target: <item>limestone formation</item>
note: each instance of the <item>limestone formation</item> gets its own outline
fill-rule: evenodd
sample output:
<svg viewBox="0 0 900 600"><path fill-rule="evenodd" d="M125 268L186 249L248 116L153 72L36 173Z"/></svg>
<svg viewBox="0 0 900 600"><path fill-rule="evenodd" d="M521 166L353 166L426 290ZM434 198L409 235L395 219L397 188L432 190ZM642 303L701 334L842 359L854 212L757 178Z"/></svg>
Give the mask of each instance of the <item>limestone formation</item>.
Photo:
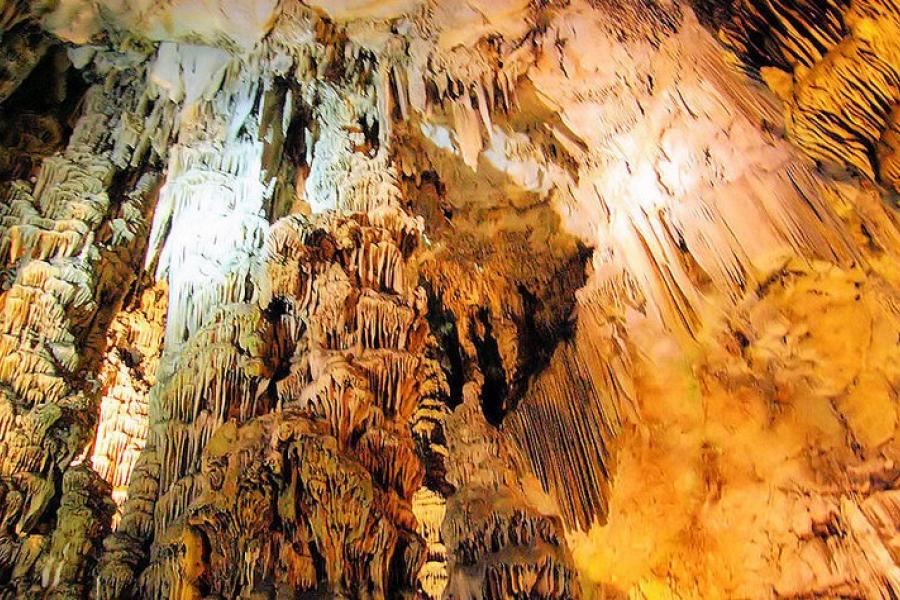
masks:
<svg viewBox="0 0 900 600"><path fill-rule="evenodd" d="M0 0L0 598L316 598L466 600L613 598L892 598L900 596L900 407L900 217L900 5L894 0L55 0Z"/></svg>
<svg viewBox="0 0 900 600"><path fill-rule="evenodd" d="M100 403L100 412L91 460L93 469L113 487L112 497L118 507L127 499L127 490L135 464L145 446L149 427L149 391L155 383L162 346L167 303L164 289L158 285L153 287L135 286L133 294L110 325L108 347L99 375L103 391Z"/></svg>
<svg viewBox="0 0 900 600"><path fill-rule="evenodd" d="M12 181L5 192L0 245L6 270L2 308L2 378L4 390L2 426L3 547L3 569L6 589L25 595L34 581L46 584L33 573L43 548L53 554L56 545L53 525L61 517L54 512L66 509L66 494L90 494L98 488L76 489L94 474L68 474L88 451L98 414L97 382L94 373L104 346L104 330L135 277L146 238L147 217L155 201L156 177L151 167L123 169L115 163L116 131L122 115L133 109L137 95L116 93L116 79L109 79L106 87L97 83L86 93L83 112L63 154L45 158L33 184ZM54 585L84 587L91 570L75 562L85 559L73 551L57 557L60 563ZM107 518L96 504L97 525L72 526L84 538Z"/></svg>

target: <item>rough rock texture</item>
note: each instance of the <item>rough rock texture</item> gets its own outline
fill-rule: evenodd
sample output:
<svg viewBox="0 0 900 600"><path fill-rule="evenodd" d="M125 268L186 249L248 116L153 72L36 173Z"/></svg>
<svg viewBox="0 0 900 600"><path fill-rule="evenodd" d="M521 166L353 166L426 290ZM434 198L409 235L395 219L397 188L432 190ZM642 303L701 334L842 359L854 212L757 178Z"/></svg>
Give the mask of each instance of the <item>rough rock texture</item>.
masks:
<svg viewBox="0 0 900 600"><path fill-rule="evenodd" d="M109 328L106 354L99 375L103 387L98 424L91 460L93 469L113 487L112 498L119 507L127 497L127 489L136 462L146 443L149 423L149 392L156 381L156 373L161 355L167 303L164 289L159 285L151 287L137 285Z"/></svg>
<svg viewBox="0 0 900 600"><path fill-rule="evenodd" d="M896 41L900 31L900 19L896 2L842 1L775 3L736 2L719 27L720 37L750 71L763 79L783 101L788 135L813 158L842 167L850 167L870 178L877 178L887 186L900 192L900 159L897 135L897 108L900 103L900 53Z"/></svg>
<svg viewBox="0 0 900 600"><path fill-rule="evenodd" d="M900 596L898 397L900 386L900 235L896 203L900 185L900 7L895 0L390 0L90 0L0 2L0 596L74 598L805 598L891 598Z"/></svg>
<svg viewBox="0 0 900 600"><path fill-rule="evenodd" d="M86 483L93 475L69 473L68 469L85 454L98 413L97 387L93 372L104 349L103 330L134 278L146 240L146 222L155 198L155 177L150 170L121 170L117 164L117 122L137 98L132 94L115 94L117 81L111 79L107 89L97 84L88 92L82 114L63 153L44 160L34 183L12 182L5 191L0 242L5 268L0 327L2 331L2 442L0 448L3 496L3 570L9 587L24 595L33 581L48 583L33 574L44 547L53 555L58 544L50 535L63 510L75 512L92 507L77 496L92 493L97 483ZM79 588L90 571L82 561L90 558L74 551L56 559L73 563L60 565L52 584ZM88 542L95 527L88 522L84 528L71 527ZM98 527L105 517L97 512Z"/></svg>

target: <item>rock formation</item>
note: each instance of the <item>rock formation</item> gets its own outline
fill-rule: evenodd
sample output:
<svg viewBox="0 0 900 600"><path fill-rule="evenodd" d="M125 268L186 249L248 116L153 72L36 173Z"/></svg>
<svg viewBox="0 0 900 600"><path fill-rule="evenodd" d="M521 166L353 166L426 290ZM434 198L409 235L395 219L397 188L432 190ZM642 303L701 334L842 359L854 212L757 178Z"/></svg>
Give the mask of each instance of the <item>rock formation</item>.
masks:
<svg viewBox="0 0 900 600"><path fill-rule="evenodd" d="M894 0L137 0L0 1L0 598L411 598L461 600L612 598L892 598L900 596L900 409L900 218L900 5Z"/></svg>

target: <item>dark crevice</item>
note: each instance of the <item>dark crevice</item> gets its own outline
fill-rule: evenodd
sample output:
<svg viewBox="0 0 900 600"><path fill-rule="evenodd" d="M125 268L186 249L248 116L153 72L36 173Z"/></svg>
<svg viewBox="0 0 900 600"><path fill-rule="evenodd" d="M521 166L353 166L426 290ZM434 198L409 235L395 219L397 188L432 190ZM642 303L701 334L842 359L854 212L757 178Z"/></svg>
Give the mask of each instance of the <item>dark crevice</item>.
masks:
<svg viewBox="0 0 900 600"><path fill-rule="evenodd" d="M298 103L294 107L290 122L284 134L283 155L291 165L296 167L307 166L306 160L309 149L307 145L306 132L314 122L310 109L304 104ZM295 94L300 93L295 90Z"/></svg>
<svg viewBox="0 0 900 600"><path fill-rule="evenodd" d="M517 334L519 346L518 370L511 384L511 410L515 407L527 391L531 379L541 373L548 365L558 345L569 341L574 337L576 324L573 316L576 305L576 292L586 284L586 266L593 253L593 249L580 245L555 271L545 283L529 285L521 282L516 285L523 307L523 313L517 322Z"/></svg>
<svg viewBox="0 0 900 600"><path fill-rule="evenodd" d="M466 380L464 360L455 315L443 306L441 299L435 293L433 287L428 281L423 280L419 283L426 291L428 299L428 312L427 319L432 333L442 354L437 358L440 363L446 378L450 392L448 400L448 405L451 410L463 403L463 386Z"/></svg>
<svg viewBox="0 0 900 600"><path fill-rule="evenodd" d="M380 147L380 124L377 119L373 119L371 124L367 123L367 120L363 118L358 121L358 124L362 132L366 142L366 146L368 150L368 154L373 155L377 154Z"/></svg>
<svg viewBox="0 0 900 600"><path fill-rule="evenodd" d="M3 103L0 109L0 145L12 152L10 157L0 162L0 176L3 180L26 179L35 173L43 158L63 149L71 135L75 119L88 86L80 72L70 67L63 47L55 46L50 48L32 72Z"/></svg>
<svg viewBox="0 0 900 600"><path fill-rule="evenodd" d="M488 311L482 308L478 313L477 317L484 329L483 337L474 336L473 342L476 348L478 364L484 379L481 391L481 402L484 415L488 422L495 427L499 427L511 408L509 389L506 370L503 365L502 359L497 342L493 334L493 329Z"/></svg>

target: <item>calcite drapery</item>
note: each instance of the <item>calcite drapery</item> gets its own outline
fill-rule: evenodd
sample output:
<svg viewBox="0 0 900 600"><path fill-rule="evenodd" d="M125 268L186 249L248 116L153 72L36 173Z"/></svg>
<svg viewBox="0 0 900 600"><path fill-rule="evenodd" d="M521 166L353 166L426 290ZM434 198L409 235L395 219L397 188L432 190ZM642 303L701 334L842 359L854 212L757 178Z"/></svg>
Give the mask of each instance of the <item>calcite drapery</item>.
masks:
<svg viewBox="0 0 900 600"><path fill-rule="evenodd" d="M447 421L449 456L448 480L457 490L448 500L442 533L448 551L449 597L464 598L534 598L563 599L579 597L580 587L564 537L564 528L552 500L541 493L539 483L529 471L513 446L488 424L480 410L477 379L465 386L463 402Z"/></svg>
<svg viewBox="0 0 900 600"><path fill-rule="evenodd" d="M897 119L900 102L900 54L896 42L900 29L900 9L895 2L830 0L826 2L762 3L743 1L735 3L732 16L725 23L714 17L711 25L719 27L721 37L752 73L758 74L785 102L785 117L788 133L799 146L815 158L840 168L849 167L900 192L900 163L898 159Z"/></svg>

